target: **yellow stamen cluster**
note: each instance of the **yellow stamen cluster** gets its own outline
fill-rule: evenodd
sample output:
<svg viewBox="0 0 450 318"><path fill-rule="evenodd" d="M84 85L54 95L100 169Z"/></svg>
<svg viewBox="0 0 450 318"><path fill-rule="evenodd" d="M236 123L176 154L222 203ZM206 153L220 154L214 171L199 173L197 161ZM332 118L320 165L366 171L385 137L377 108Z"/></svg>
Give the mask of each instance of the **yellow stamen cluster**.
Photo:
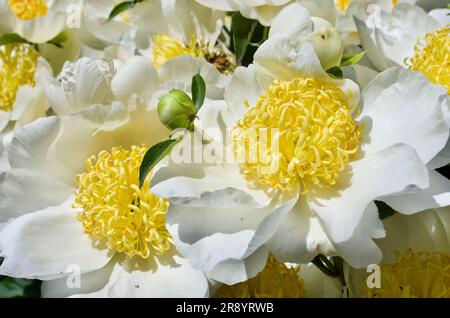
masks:
<svg viewBox="0 0 450 318"><path fill-rule="evenodd" d="M169 60L185 54L197 57L201 57L205 59L217 69L220 73L231 73L236 67L234 59L224 51L218 48L211 48L209 44L203 40L198 40L196 35L192 35L188 44L186 44L166 34L162 34L154 37L152 45L153 55L153 65L157 68L161 67L166 62Z"/></svg>
<svg viewBox="0 0 450 318"><path fill-rule="evenodd" d="M115 146L111 152L103 151L99 153L98 157L93 156L87 159L85 163L86 172L75 177L78 188L75 193L76 200L74 206L82 210L78 215L78 219L83 225L85 233L107 244L108 248L132 256L136 255L146 259L152 254L161 255L172 247L172 240L165 226L165 216L169 205L168 201L156 196L149 191L151 178L147 178L143 186L139 189L139 167L147 149L145 146L132 146L130 151Z"/></svg>
<svg viewBox="0 0 450 318"><path fill-rule="evenodd" d="M169 35L165 34L161 34L154 37L152 45L153 53L153 62L154 66L158 68L162 66L167 61L176 57L187 54L196 57L204 57L206 49L206 44L201 41L197 43L196 37L192 36L189 43L185 44Z"/></svg>
<svg viewBox="0 0 450 318"><path fill-rule="evenodd" d="M300 298L304 297L304 285L303 281L299 276L300 266L288 267L283 263L278 261L271 254L264 269L256 277L244 282L230 286L226 285L220 286L214 295L215 298Z"/></svg>
<svg viewBox="0 0 450 318"><path fill-rule="evenodd" d="M311 184L323 187L334 185L341 170L345 169L350 161L355 159L360 146L362 129L354 119L357 111L350 106L351 94L346 94L337 86L312 79L297 78L290 81L276 81L268 89L265 95L259 97L255 107L250 108L247 101L248 111L233 130L234 151L238 157L243 153L250 154L241 165L241 171L247 180L254 183L255 187L264 188L269 193L276 193L293 194L301 191L305 194Z"/></svg>
<svg viewBox="0 0 450 318"><path fill-rule="evenodd" d="M381 288L376 288L370 289L364 284L367 296L373 298L450 298L450 253L413 252L412 250L408 250L403 253L397 251L395 262L381 265Z"/></svg>
<svg viewBox="0 0 450 318"><path fill-rule="evenodd" d="M36 70L39 54L31 45L25 44L8 44L0 47L0 110L10 112L16 99L17 90L20 86L27 85L35 86L34 74Z"/></svg>
<svg viewBox="0 0 450 318"><path fill-rule="evenodd" d="M450 94L450 25L447 25L440 30L427 34L424 39L419 40L415 47L415 53L413 57L406 60L406 64L408 64L411 69L421 72L434 83L444 86Z"/></svg>
<svg viewBox="0 0 450 318"><path fill-rule="evenodd" d="M26 20L30 20L41 17L46 16L48 12L48 8L45 0L8 0L8 3L11 10L19 19Z"/></svg>

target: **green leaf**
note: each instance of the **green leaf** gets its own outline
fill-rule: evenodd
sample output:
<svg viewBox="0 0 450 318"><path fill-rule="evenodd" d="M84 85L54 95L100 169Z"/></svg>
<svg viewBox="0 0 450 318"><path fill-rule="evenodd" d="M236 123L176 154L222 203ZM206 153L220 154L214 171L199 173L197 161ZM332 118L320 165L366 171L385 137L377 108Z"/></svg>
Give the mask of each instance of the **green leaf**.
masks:
<svg viewBox="0 0 450 318"><path fill-rule="evenodd" d="M342 79L343 77L343 72L341 68L337 66L331 68L326 71L331 77L338 79Z"/></svg>
<svg viewBox="0 0 450 318"><path fill-rule="evenodd" d="M202 76L198 73L192 79L191 90L192 96L192 100L197 110L199 110L202 106L204 102L206 95L206 85L204 80Z"/></svg>
<svg viewBox="0 0 450 318"><path fill-rule="evenodd" d="M255 31L258 25L258 21L245 18L239 12L235 12L232 16L232 29L234 52L236 59L237 63L241 64L246 52L249 45L253 37Z"/></svg>
<svg viewBox="0 0 450 318"><path fill-rule="evenodd" d="M318 254L311 262L321 271L328 276L335 278L339 277L339 272L335 266L329 261L327 257L321 254Z"/></svg>
<svg viewBox="0 0 450 318"><path fill-rule="evenodd" d="M366 53L366 51L364 51L358 54L344 54L341 61L340 66L341 67L350 66L356 64L363 58Z"/></svg>
<svg viewBox="0 0 450 318"><path fill-rule="evenodd" d="M68 34L64 31L63 31L60 33L55 37L46 43L51 44L59 48L63 48L63 47L62 43L66 42L68 39Z"/></svg>
<svg viewBox="0 0 450 318"><path fill-rule="evenodd" d="M19 35L15 33L7 33L0 37L0 46L12 43L31 43Z"/></svg>
<svg viewBox="0 0 450 318"><path fill-rule="evenodd" d="M41 282L36 280L31 280L14 278L3 276L0 279L0 298L36 298L40 297L40 288Z"/></svg>
<svg viewBox="0 0 450 318"><path fill-rule="evenodd" d="M379 214L379 218L382 220L386 219L396 214L397 212L390 207L385 203L381 201L375 201L375 203L378 209Z"/></svg>
<svg viewBox="0 0 450 318"><path fill-rule="evenodd" d="M169 154L175 145L182 140L182 136L175 139L169 139L161 142L155 145L148 150L145 155L141 164L139 172L139 184L141 188L147 176L156 165L160 161Z"/></svg>
<svg viewBox="0 0 450 318"><path fill-rule="evenodd" d="M124 12L131 9L138 3L142 1L143 0L135 0L131 1L125 1L120 3L114 7L110 13L107 21L109 22L110 21L123 12Z"/></svg>

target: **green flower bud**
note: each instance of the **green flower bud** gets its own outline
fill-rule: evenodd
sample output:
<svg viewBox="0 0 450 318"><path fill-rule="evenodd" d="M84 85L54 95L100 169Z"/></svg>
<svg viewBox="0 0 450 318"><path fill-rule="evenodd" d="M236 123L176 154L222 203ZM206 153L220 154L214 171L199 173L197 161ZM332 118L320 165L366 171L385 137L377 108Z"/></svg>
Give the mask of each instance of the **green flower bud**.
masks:
<svg viewBox="0 0 450 318"><path fill-rule="evenodd" d="M180 128L185 128L193 131L193 122L195 118L197 111L195 107L191 98L184 92L179 90L173 89L167 94L163 96L160 100L158 104L158 113L160 120L168 129L173 130Z"/></svg>
<svg viewBox="0 0 450 318"><path fill-rule="evenodd" d="M339 66L343 55L344 47L343 42L336 28L327 21L321 18L315 17L310 18L313 22L314 32L306 36L303 40L312 44L324 69L327 70L333 67Z"/></svg>

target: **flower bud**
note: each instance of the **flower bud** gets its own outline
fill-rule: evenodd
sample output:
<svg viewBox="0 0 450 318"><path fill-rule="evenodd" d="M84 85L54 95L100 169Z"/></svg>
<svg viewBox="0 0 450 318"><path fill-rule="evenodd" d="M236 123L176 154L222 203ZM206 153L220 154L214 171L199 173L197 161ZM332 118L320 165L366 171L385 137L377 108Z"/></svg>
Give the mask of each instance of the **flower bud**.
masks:
<svg viewBox="0 0 450 318"><path fill-rule="evenodd" d="M185 128L193 131L193 122L197 112L192 100L185 92L179 90L173 89L167 94L162 97L159 102L158 107L158 112L160 120L168 129L173 130L180 128Z"/></svg>
<svg viewBox="0 0 450 318"><path fill-rule="evenodd" d="M312 44L318 56L323 68L327 70L335 66L339 66L342 58L344 48L342 40L337 30L327 21L321 18L316 17L312 17L313 26L314 32L304 37L302 41L308 42Z"/></svg>

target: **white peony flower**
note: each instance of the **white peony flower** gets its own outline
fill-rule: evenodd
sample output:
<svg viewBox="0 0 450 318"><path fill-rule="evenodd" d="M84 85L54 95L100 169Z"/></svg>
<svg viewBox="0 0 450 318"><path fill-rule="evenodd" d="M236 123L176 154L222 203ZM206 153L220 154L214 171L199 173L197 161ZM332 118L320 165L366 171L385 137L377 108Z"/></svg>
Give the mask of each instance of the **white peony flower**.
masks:
<svg viewBox="0 0 450 318"><path fill-rule="evenodd" d="M222 99L225 87L229 81L230 77L220 73L215 67L203 59L185 55L170 60L157 70L153 67L150 58L134 55L122 46L112 46L105 49L103 55L96 59L85 57L81 58L75 62L66 62L60 74L55 78L48 79L46 85L46 92L51 108L59 115L77 112L86 107L96 104L109 104L114 101L122 101L126 103L131 99L137 98L144 103L156 105L160 95L173 88L185 90L190 90L191 80L195 74L200 73L205 80L208 92L207 97L211 99Z"/></svg>
<svg viewBox="0 0 450 318"><path fill-rule="evenodd" d="M4 143L4 137L15 128L20 127L40 117L44 117L49 107L45 93L45 81L52 76L52 71L51 67L45 59L30 45L17 43L0 46L0 135Z"/></svg>
<svg viewBox="0 0 450 318"><path fill-rule="evenodd" d="M79 0L75 0L0 0L0 30L5 33L16 33L32 43L44 43L54 38L62 32L67 26L68 15L70 12L71 5L81 5Z"/></svg>
<svg viewBox="0 0 450 318"><path fill-rule="evenodd" d="M367 55L375 67L381 70L394 66L403 66L423 73L432 81L445 87L450 90L449 50L450 45L449 26L439 22L419 7L403 3L395 6L392 12L380 11L374 16L369 17L364 21L358 18L354 18L363 46L367 51ZM446 24L450 23L450 17L446 16Z"/></svg>
<svg viewBox="0 0 450 318"><path fill-rule="evenodd" d="M51 106L54 112L59 115L77 112L89 106L97 104L109 104L114 101L114 97L111 86L111 83L116 71L113 60L103 59L95 59L84 57L74 62L66 61L60 74L55 78L50 78L47 84L46 91ZM153 77L148 80L154 80Z"/></svg>
<svg viewBox="0 0 450 318"><path fill-rule="evenodd" d="M84 40L88 46L99 49L112 44L129 46L135 48L143 55L152 60L155 67L159 68L166 62L176 57L187 55L203 58L224 73L231 73L235 66L234 58L227 48L218 41L224 22L225 13L210 9L200 5L193 0L149 0L138 3L131 9L121 13L112 20L107 22L109 14L118 1L102 0L86 4L85 17L85 24L89 34ZM98 44L99 39L103 44Z"/></svg>
<svg viewBox="0 0 450 318"><path fill-rule="evenodd" d="M301 47L303 43L311 43L324 69L328 69L339 65L341 61L344 49L342 40L335 27L326 20L319 17L312 17L307 9L301 5L293 3L281 10L272 23L269 34L268 43L276 36L283 36L289 38L291 47L289 54L294 55ZM265 44L268 46L271 44Z"/></svg>
<svg viewBox="0 0 450 318"><path fill-rule="evenodd" d="M49 117L38 120L17 131L7 149L9 162L12 170L2 173L0 179L0 222L3 228L0 234L0 254L4 259L0 269L0 274L14 277L35 278L43 280L42 293L44 297L204 297L208 295L208 282L204 274L192 268L186 259L180 256L174 246L164 223L168 202L149 192L150 178L140 190L138 174L141 161L148 147L162 140L169 133L159 121L156 109L140 104L126 106L121 103L85 108L82 112L56 117ZM80 285L73 287L70 280L73 274L80 273Z"/></svg>
<svg viewBox="0 0 450 318"><path fill-rule="evenodd" d="M369 275L374 274L372 270L368 273L364 270L356 270L347 266L345 271L347 283L351 297L418 297L423 298L450 297L449 281L450 271L450 208L443 208L425 211L411 216L395 215L385 220L384 225L387 232L387 237L377 242L383 252L384 257L380 265L380 288L371 288L367 285L366 280L372 281Z"/></svg>
<svg viewBox="0 0 450 318"><path fill-rule="evenodd" d="M361 114L356 110L360 94L355 84L348 80L333 80L325 73L310 43L304 43L295 53L290 53L290 38L278 36L260 47L251 66L237 69L225 93L226 105L204 105L196 128L212 135L212 127L216 133L211 139L214 144L215 161L191 163L170 161L162 163L154 176L152 192L169 199L171 204L167 217L167 226L182 254L189 259L193 267L208 272L213 279L229 284L244 281L263 269L269 251L282 262L306 263L319 253L341 256L353 266L362 267L381 260L382 253L372 239L384 237L384 231L373 200L384 200L406 211L404 204L409 203L417 210L450 204L449 181L438 174L429 172L425 165L438 155L448 141L449 131L440 106L447 94L441 87L433 85L419 73L393 68L379 75L363 93L364 101ZM223 142L226 128L232 130L237 154L244 152L235 139L253 128L277 128L281 137L276 146L258 154L255 162L221 161L220 155L232 150ZM400 194L416 192L424 189L413 204ZM265 141L263 137L256 140L257 148ZM278 170L271 171L272 164L279 164Z"/></svg>

